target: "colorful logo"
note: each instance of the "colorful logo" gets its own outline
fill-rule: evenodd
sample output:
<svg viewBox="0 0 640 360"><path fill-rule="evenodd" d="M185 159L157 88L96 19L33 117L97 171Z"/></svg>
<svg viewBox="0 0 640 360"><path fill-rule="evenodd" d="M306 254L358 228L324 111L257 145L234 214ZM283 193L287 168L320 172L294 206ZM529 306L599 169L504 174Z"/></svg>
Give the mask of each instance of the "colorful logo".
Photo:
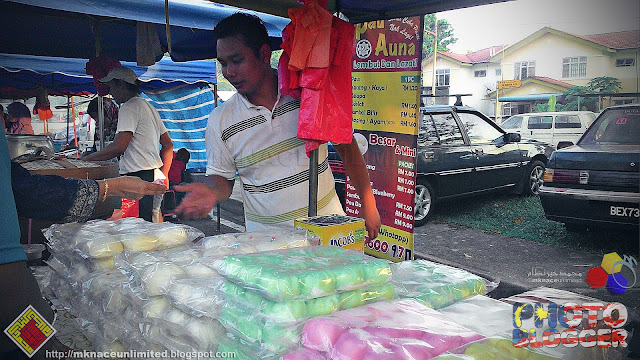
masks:
<svg viewBox="0 0 640 360"><path fill-rule="evenodd" d="M586 348L598 347L607 348L627 347L628 332L621 327L628 321L628 312L625 306L619 303L606 303L590 302L581 304L573 303L557 304L551 301L547 304L539 303L525 303L515 302L513 306L513 315L512 320L514 328L512 341L514 347L556 347L560 345L564 347L574 347L579 344ZM597 319L602 319L601 324Z"/></svg>
<svg viewBox="0 0 640 360"><path fill-rule="evenodd" d="M30 305L24 310L22 314L11 323L3 332L11 338L28 357L32 357L57 331Z"/></svg>
<svg viewBox="0 0 640 360"><path fill-rule="evenodd" d="M630 256L624 255L624 259L619 256L616 252L604 254L602 262L600 267L595 267L588 270L586 278L586 282L594 289L606 287L609 292L614 295L622 294L629 288L633 287L636 282L636 273L634 268L638 263L636 259ZM623 267L629 268L631 274L626 277L621 272ZM630 282L632 276L634 282Z"/></svg>

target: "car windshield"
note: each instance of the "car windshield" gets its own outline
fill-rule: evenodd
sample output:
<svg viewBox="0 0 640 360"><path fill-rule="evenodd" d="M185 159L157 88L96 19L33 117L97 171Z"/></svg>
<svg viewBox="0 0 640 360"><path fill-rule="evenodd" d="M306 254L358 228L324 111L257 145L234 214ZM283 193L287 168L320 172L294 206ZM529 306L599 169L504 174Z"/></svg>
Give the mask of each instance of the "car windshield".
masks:
<svg viewBox="0 0 640 360"><path fill-rule="evenodd" d="M638 145L640 145L640 108L629 108L627 109L613 109L605 111L588 130L584 137L579 141L579 145L598 144Z"/></svg>
<svg viewBox="0 0 640 360"><path fill-rule="evenodd" d="M502 129L517 129L521 127L522 122L523 118L520 116L513 116L501 124Z"/></svg>

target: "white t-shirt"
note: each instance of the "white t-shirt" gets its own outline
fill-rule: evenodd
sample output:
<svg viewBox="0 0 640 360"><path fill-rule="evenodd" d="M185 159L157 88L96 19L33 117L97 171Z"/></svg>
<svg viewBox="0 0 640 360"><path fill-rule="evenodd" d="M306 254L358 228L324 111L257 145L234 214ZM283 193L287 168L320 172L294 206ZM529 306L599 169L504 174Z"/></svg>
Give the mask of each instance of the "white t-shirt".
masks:
<svg viewBox="0 0 640 360"><path fill-rule="evenodd" d="M133 136L119 163L119 168L120 174L160 168L163 164L160 154L160 136L167 131L156 109L152 106L144 99L139 96L135 96L120 106L118 118L117 133L128 131L132 132Z"/></svg>
<svg viewBox="0 0 640 360"><path fill-rule="evenodd" d="M236 94L212 112L209 118L206 131L207 175L218 175L230 180L234 179L237 171L242 182L246 230L251 231L275 227L293 229L293 219L308 216L309 172L309 160L305 152L305 142L296 137L300 101L287 96L280 97L272 111L262 106L255 106L240 94ZM326 144L319 147L318 206L318 215L335 214L344 214L334 187L334 179L328 164L328 153Z"/></svg>

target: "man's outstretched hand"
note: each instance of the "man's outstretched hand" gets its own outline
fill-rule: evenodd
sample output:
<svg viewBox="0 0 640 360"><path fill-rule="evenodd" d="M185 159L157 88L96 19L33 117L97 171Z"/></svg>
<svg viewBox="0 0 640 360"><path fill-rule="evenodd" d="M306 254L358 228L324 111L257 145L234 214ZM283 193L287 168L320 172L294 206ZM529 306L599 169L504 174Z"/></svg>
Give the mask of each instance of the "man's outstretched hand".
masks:
<svg viewBox="0 0 640 360"><path fill-rule="evenodd" d="M217 194L212 188L202 183L192 183L184 185L175 185L173 190L187 193L179 205L175 210L175 212L180 218L189 219L194 219L205 218L210 211L211 211L217 200Z"/></svg>

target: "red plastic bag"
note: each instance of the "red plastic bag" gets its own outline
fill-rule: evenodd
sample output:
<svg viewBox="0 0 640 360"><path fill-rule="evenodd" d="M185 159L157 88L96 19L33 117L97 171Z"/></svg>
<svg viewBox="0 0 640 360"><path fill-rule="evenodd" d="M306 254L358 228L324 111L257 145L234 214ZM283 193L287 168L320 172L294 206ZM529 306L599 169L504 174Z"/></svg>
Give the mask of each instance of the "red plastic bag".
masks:
<svg viewBox="0 0 640 360"><path fill-rule="evenodd" d="M139 205L138 201L122 198L121 205L121 210L122 218L129 217L139 217Z"/></svg>
<svg viewBox="0 0 640 360"><path fill-rule="evenodd" d="M305 68L300 71L294 70L289 62L291 55L296 53L295 47L299 45L295 38L302 34L297 33L299 29L296 18L292 16L292 21L285 29L283 33L283 42L281 46L284 51L280 60L278 69L280 80L280 94L288 94L301 99L297 136L301 139L306 140L306 149L307 155L321 144L328 141L335 143L350 143L352 139L352 102L351 55L355 33L355 27L351 24L341 20L336 17L332 17L331 26L330 44L327 55L330 60L329 67L312 67L307 63Z"/></svg>

